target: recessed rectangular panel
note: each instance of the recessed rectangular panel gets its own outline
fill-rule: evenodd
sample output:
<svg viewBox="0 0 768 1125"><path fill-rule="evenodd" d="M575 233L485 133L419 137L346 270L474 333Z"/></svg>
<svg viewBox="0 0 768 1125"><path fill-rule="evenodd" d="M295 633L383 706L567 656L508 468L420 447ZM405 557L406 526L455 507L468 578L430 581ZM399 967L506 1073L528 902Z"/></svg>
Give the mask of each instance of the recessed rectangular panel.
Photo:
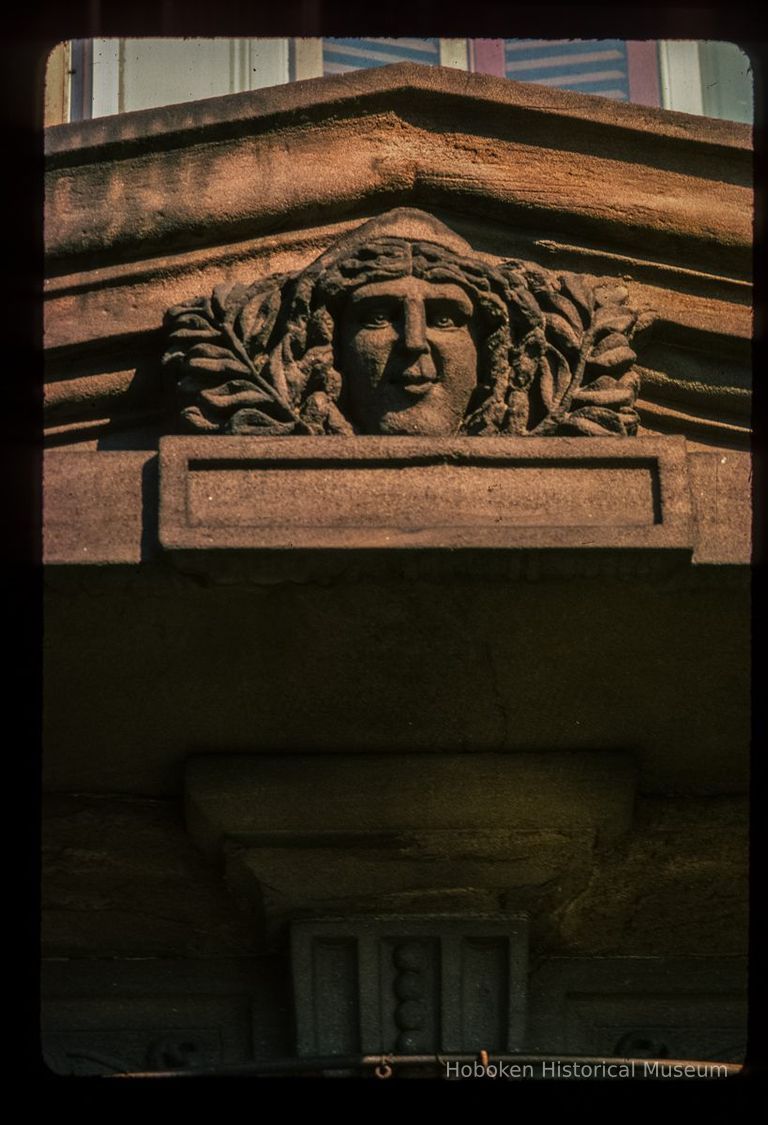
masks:
<svg viewBox="0 0 768 1125"><path fill-rule="evenodd" d="M530 978L530 1015L526 1049L533 1053L580 1055L601 1058L616 1056L647 1058L705 1060L740 1063L744 1058L746 1043L747 966L744 957L552 957L539 960Z"/></svg>
<svg viewBox="0 0 768 1125"><path fill-rule="evenodd" d="M341 997L354 994L359 1000L359 1021L363 1053L421 1055L441 1051L491 1050L506 1052L521 1049L526 1010L528 929L526 916L392 915L375 915L293 920L290 929L298 1055L317 1053L343 1054L347 1045L343 1036L327 1036L327 1028L339 1026ZM349 950L353 956L333 961L333 988L327 990L317 969L332 948Z"/></svg>
<svg viewBox="0 0 768 1125"><path fill-rule="evenodd" d="M648 527L661 521L654 498L658 490L658 464L654 459L595 463L587 470L579 461L470 460L457 466L440 458L423 458L394 463L374 460L367 462L295 462L288 468L281 462L244 461L239 464L196 459L189 463L186 492L188 524L192 527L241 527L272 531L287 525L299 492L312 508L295 514L296 528L383 529L414 531L428 528L518 526Z"/></svg>
<svg viewBox="0 0 768 1125"><path fill-rule="evenodd" d="M292 957L294 964L294 991L297 1004L301 997L300 1016L296 1029L298 1053L304 1055L334 1055L357 1054L361 1050L358 956L359 952L357 935L336 930L317 935L315 940L308 940L303 932L292 933Z"/></svg>
<svg viewBox="0 0 768 1125"><path fill-rule="evenodd" d="M228 549L533 548L691 548L691 532L685 442L678 438L623 439L579 438L383 438L379 437L243 438L168 438L161 440L160 538L166 550Z"/></svg>
<svg viewBox="0 0 768 1125"><path fill-rule="evenodd" d="M462 973L463 1049L469 1051L491 1050L500 1051L506 1047L509 1018L508 1008L509 974L508 940L503 937L485 938L469 936L462 941L461 955Z"/></svg>
<svg viewBox="0 0 768 1125"><path fill-rule="evenodd" d="M313 970L315 994L317 1001L314 1024L314 1042L317 1054L354 1054L360 1051L359 1016L359 999L357 985L357 943L354 938L340 938L319 939L313 946Z"/></svg>

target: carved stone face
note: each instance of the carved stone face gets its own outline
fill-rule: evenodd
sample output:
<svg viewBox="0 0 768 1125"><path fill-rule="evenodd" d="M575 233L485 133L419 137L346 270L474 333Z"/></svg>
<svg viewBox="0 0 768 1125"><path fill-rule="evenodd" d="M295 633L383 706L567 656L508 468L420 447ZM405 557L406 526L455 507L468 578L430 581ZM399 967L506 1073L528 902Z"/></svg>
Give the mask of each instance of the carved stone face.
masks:
<svg viewBox="0 0 768 1125"><path fill-rule="evenodd" d="M395 208L341 237L303 270L256 280L251 286L220 284L209 298L197 297L166 312L170 338L163 360L176 375L182 426L194 432L271 436L336 434L518 436L636 434L641 419L634 408L639 386L633 339L654 317L627 304L628 290L605 278L597 285L576 274L551 272L538 265L512 260L491 263L432 215L412 208Z"/></svg>
<svg viewBox="0 0 768 1125"><path fill-rule="evenodd" d="M446 435L458 432L477 381L477 350L474 335L472 302L462 288L454 284L429 282L409 275L401 278L366 284L351 293L341 320L339 346L339 362L344 381L348 413L360 431L371 434L409 434Z"/></svg>

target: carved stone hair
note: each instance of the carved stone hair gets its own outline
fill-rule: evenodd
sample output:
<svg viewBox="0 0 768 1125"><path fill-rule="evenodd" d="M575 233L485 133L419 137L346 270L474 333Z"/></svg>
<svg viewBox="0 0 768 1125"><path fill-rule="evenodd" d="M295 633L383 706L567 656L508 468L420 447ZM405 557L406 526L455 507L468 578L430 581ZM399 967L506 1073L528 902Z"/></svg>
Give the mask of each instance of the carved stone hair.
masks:
<svg viewBox="0 0 768 1125"><path fill-rule="evenodd" d="M354 421L347 416L343 374L337 366L337 329L348 294L363 285L407 276L460 286L472 300L478 359L477 385L470 399L460 432L470 434L635 433L638 419L632 407L639 388L629 339L652 319L626 306L626 290L611 283L590 287L576 274L555 275L531 264L510 260L491 266L435 217L404 207L372 221L337 242L305 270L266 278L250 286L217 287L210 298L199 298L169 310L165 317L171 340L163 360L176 375L183 427L194 431L239 434L354 434Z"/></svg>

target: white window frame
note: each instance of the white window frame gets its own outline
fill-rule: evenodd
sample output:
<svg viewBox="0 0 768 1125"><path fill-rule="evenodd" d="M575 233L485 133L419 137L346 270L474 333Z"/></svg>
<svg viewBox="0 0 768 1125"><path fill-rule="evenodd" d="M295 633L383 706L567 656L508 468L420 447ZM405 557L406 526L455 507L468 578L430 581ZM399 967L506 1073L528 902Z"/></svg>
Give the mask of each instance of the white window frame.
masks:
<svg viewBox="0 0 768 1125"><path fill-rule="evenodd" d="M662 104L664 108L697 115L703 115L703 100L701 70L698 41L680 41L660 40L659 45L659 70Z"/></svg>
<svg viewBox="0 0 768 1125"><path fill-rule="evenodd" d="M231 72L231 93L235 93L289 82L289 40L285 38L255 38L251 39L228 39L233 56ZM92 117L101 117L123 112L122 74L124 63L125 39L94 39L93 47ZM257 71L262 80L256 85L253 80ZM269 64L265 79L265 53Z"/></svg>
<svg viewBox="0 0 768 1125"><path fill-rule="evenodd" d="M467 39L441 39L439 41L439 58L441 66L465 70L469 70L469 48Z"/></svg>
<svg viewBox="0 0 768 1125"><path fill-rule="evenodd" d="M323 77L322 38L316 37L228 39L232 55L230 92L240 92L307 78ZM123 82L126 38L99 38L92 40L91 116L95 118L114 115L125 111ZM443 66L465 70L470 68L469 44L467 38L439 38L439 63ZM254 86L253 78L258 73L260 81Z"/></svg>

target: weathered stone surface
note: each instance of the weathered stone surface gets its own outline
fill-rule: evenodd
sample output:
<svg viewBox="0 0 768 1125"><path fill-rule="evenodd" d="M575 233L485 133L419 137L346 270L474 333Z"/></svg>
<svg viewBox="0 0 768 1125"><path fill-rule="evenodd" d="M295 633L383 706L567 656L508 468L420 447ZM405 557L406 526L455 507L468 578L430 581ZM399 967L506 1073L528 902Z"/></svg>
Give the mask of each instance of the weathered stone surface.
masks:
<svg viewBox="0 0 768 1125"><path fill-rule="evenodd" d="M56 1074L105 1074L128 1071L141 1073L232 1065L258 1058L285 1057L293 1050L287 968L282 958L228 957L150 957L44 960L42 968L43 1009L41 1046L46 1064Z"/></svg>
<svg viewBox="0 0 768 1125"><path fill-rule="evenodd" d="M511 758L401 759L397 756L294 759L304 782L298 792L279 762L266 759L194 760L188 769L187 814L190 829L202 848L225 853L228 884L240 900L258 902L273 940L283 920L312 913L363 911L528 912L537 948L600 953L705 955L744 954L747 929L747 819L744 799L644 799L628 835L630 819L623 819L624 837L616 837L616 827L600 823L613 804L627 817L630 775L614 756L604 756L600 782L572 788L578 778L598 775L599 755L554 755Z"/></svg>
<svg viewBox="0 0 768 1125"><path fill-rule="evenodd" d="M48 461L46 555L52 562L46 625L45 785L53 792L45 817L45 953L61 960L51 972L48 1022L61 1068L110 1070L99 1048L151 1067L292 1053L286 957L254 957L293 920L326 910L506 916L526 912L539 970L531 1046L609 1053L662 1047L671 1053L724 1054L741 1035L739 958L745 942L745 810L749 724L748 460L739 454L749 429L751 164L749 129L449 72L400 68L64 127L49 136L47 421L50 438L66 446ZM158 551L156 445L173 418L172 385L160 369L162 313L216 286L303 270L342 236L402 205L425 208L466 243L489 275L508 259L621 284L629 304L661 314L642 364L643 394L627 402L643 429L701 441L687 450L695 564L656 571L622 547L625 570L596 549L522 551L514 563L443 549L370 573L351 552L328 573L314 570L294 547L269 573L252 571L249 550L219 549L220 569ZM184 835L179 805L185 760L238 754L271 759L275 786L241 806L241 831L223 843L217 870ZM576 507L593 518L603 500L625 522L649 511L614 476L595 502L586 484ZM547 788L562 757L610 763L591 789ZM222 521L249 507L236 460L215 482ZM571 509L537 479L524 494L564 525ZM640 798L629 830L629 786L609 772L628 757L636 766ZM463 485L446 504L441 511L473 520L482 506ZM201 534L214 535L201 507L203 471L189 510ZM424 312L432 296L420 285L391 294ZM351 340L333 324L322 341L355 359ZM414 487L410 509L421 521L441 513ZM336 788L317 769L337 758ZM462 763L453 781L440 767L454 755ZM233 954L241 963L219 975L218 961ZM547 973L550 953L573 955ZM363 763L371 753L379 758L373 779ZM277 490L277 517L291 497Z"/></svg>
<svg viewBox="0 0 768 1125"><path fill-rule="evenodd" d="M42 945L44 957L133 956L137 957L229 955L254 952L254 935L247 918L234 911L217 875L206 865L186 835L178 802L114 796L106 797L47 794L43 804L42 864L44 873L42 905Z"/></svg>
<svg viewBox="0 0 768 1125"><path fill-rule="evenodd" d="M532 212L540 210L586 225L592 217L620 226L622 238L641 244L651 231L660 242L679 224L688 228L689 237L716 245L720 267L728 250L748 268L749 225L729 201L748 197L750 132L747 126L669 114L645 107L595 100L577 94L443 69L400 64L330 79L314 80L197 103L49 129L47 147L52 172L47 233L49 252L61 258L121 247L139 240L157 244L183 234L198 243L214 221L217 237L234 236L278 214L338 211L355 199L413 191L421 181L478 201L477 183L486 180L489 198ZM304 154L343 149L345 161L319 168ZM591 180L572 182L577 158L589 153L594 162ZM658 196L642 171L646 163L667 179L667 194ZM290 131L291 149L276 163L281 129ZM706 173L724 175L720 197L713 198ZM477 136L478 115L488 122L493 136ZM470 171L461 178L471 137ZM88 208L95 195L104 201L95 211ZM82 172L74 184L72 171L82 161ZM535 151L546 153L546 160L531 159Z"/></svg>
<svg viewBox="0 0 768 1125"><path fill-rule="evenodd" d="M636 774L630 762L617 754L477 755L335 755L295 756L288 771L283 757L196 758L187 763L185 800L188 829L203 850L225 855L227 883L237 898L258 904L269 940L275 941L287 919L315 914L444 911L498 911L502 897L514 900L515 888L521 888L520 901L536 900L540 886L557 882L560 895L586 885L596 839L603 848L630 828Z"/></svg>
<svg viewBox="0 0 768 1125"><path fill-rule="evenodd" d="M60 1074L108 1074L128 1070L145 1072L243 1064L289 1058L296 1050L287 958L61 960L44 962L42 977L44 995L42 1049L49 1068ZM743 958L704 958L626 957L608 958L551 957L538 959L530 972L524 1052L583 1054L592 1057L678 1058L744 1061L746 1033L745 990L746 964Z"/></svg>
<svg viewBox="0 0 768 1125"><path fill-rule="evenodd" d="M272 548L276 549L341 548L630 548L689 551L693 546L684 439L584 440L576 438L346 438L328 442L323 438L210 438L163 438L160 456L160 538L165 549Z"/></svg>
<svg viewBox="0 0 768 1125"><path fill-rule="evenodd" d="M724 449L692 454L689 461L690 487L698 538L693 560L698 563L729 564L742 563L751 558L752 538L751 514L752 470L751 459Z"/></svg>
<svg viewBox="0 0 768 1125"><path fill-rule="evenodd" d="M747 936L747 803L745 798L638 798L631 830L621 839L595 849L594 830L573 828L414 829L385 833L293 832L268 831L259 845L231 844L223 847L224 868L204 861L184 831L179 802L92 796L47 795L44 804L43 887L43 952L53 958L185 957L193 970L196 958L246 956L263 949L266 937L281 939L285 920L319 913L333 901L343 914L370 910L373 902L389 913L528 914L535 956L551 953L603 957L736 957L744 955ZM459 792L455 797L457 823L467 814ZM286 774L298 776L286 761Z"/></svg>
<svg viewBox="0 0 768 1125"><path fill-rule="evenodd" d="M525 1030L527 971L527 930L525 918L476 917L472 919L404 915L337 919L295 924L290 928L298 1055L421 1054L445 1051L464 1053L485 1050L505 1053L522 1048Z"/></svg>
<svg viewBox="0 0 768 1125"><path fill-rule="evenodd" d="M182 431L265 436L378 434L389 435L635 436L638 430L636 348L654 324L655 312L629 306L627 289L608 278L591 285L579 274L554 272L513 258L492 266L434 215L415 208L395 208L338 240L303 271L258 279L250 286L224 284L168 310L164 319L169 341L162 360L175 377Z"/></svg>
<svg viewBox="0 0 768 1125"><path fill-rule="evenodd" d="M512 257L585 274L588 282L608 274L627 287L632 304L659 310L661 318L638 409L642 426L743 445L748 432L751 206L751 156L749 127L591 99L575 94L446 70L400 65L186 105L49 129L49 192L46 229L49 260L46 333L48 351L47 424L54 441L107 432L167 413L160 372L151 360L164 310L222 282L250 284L258 277L305 267L338 237L370 217L404 202L426 208L448 222L493 264Z"/></svg>
<svg viewBox="0 0 768 1125"><path fill-rule="evenodd" d="M585 936L596 954L622 953L640 955L742 956L746 954L749 891L748 876L748 816L746 802L740 798L712 797L704 800L646 799L638 803L632 832L610 861L595 870L587 887L557 912L556 928L564 949L578 950Z"/></svg>
<svg viewBox="0 0 768 1125"><path fill-rule="evenodd" d="M62 451L48 451L44 458L44 561L59 564L127 564L155 557L160 550L159 536L156 453L132 451ZM751 516L746 500L750 492L751 466L749 454L726 449L707 452L700 450L687 454L693 512L694 564L746 565L751 559ZM309 577L318 570L305 559L299 567L297 558L281 558L277 566L263 558L261 568L246 567L242 573L263 574L264 580L289 579L289 560L297 576L302 571ZM574 556L571 573L580 573ZM627 573L634 573L634 565L627 560ZM99 496L98 504L89 503L92 496ZM480 560L473 558L468 573ZM509 576L515 570L510 559ZM568 498L560 496L559 505Z"/></svg>
<svg viewBox="0 0 768 1125"><path fill-rule="evenodd" d="M158 488L156 455L150 452L127 451L94 453L68 451L66 461L45 459L43 475L44 514L43 537L43 556L45 563L62 563L101 564L106 562L137 563L152 553L157 537Z"/></svg>
<svg viewBox="0 0 768 1125"><path fill-rule="evenodd" d="M130 564L159 555L157 455L146 451L49 451L44 458L44 562L60 564ZM751 560L751 515L747 501L750 490L751 467L749 454L724 449L689 451L686 471L691 484L693 564L744 565ZM225 571L269 582L321 576L318 563L291 551L291 557L251 559L247 566L201 556L196 568L202 572ZM473 556L463 572L492 575L494 566ZM588 573L572 551L562 572ZM620 573L623 563L606 558L604 568L596 564L595 573ZM182 441L176 438L178 453L172 462L177 491L183 487L179 479ZM638 560L624 547L626 573L639 573ZM580 496L557 495L557 505L584 504ZM520 570L521 578L534 572L530 558ZM510 558L504 572L511 578L518 568ZM602 501L616 503L620 497L611 489ZM575 449L583 454L596 447L592 441L587 448L580 442ZM219 528L218 535L237 536L236 530ZM554 454L562 439L554 447L547 438L547 449ZM194 562L187 557L184 568L195 570ZM314 507L308 512L313 519L321 517ZM449 563L455 571L460 561L454 557ZM187 520L177 515L177 523L182 527ZM279 445L282 454L291 454L291 450ZM223 449L218 438L212 449ZM337 564L335 569L342 573L346 567ZM235 493L238 506L245 502ZM553 560L548 572L556 573ZM324 453L340 452L339 447Z"/></svg>
<svg viewBox="0 0 768 1125"><path fill-rule="evenodd" d="M747 776L749 736L749 587L718 574L705 583L686 577L548 577L512 584L505 578L430 576L370 579L349 574L330 582L281 583L272 587L214 585L147 564L141 573L64 567L49 577L45 640L45 782L55 790L178 794L182 762L192 753L286 753L325 751L562 751L622 749L636 757L643 790L743 793Z"/></svg>
<svg viewBox="0 0 768 1125"><path fill-rule="evenodd" d="M205 850L217 849L226 837L240 844L296 841L326 835L332 844L335 837L405 831L428 832L506 830L539 828L594 831L607 840L622 834L630 826L636 776L633 764L620 754L533 754L515 756L442 754L439 758L422 754L295 755L288 771L283 756L196 757L188 761L185 772L187 828ZM293 781L298 773L303 780L300 789Z"/></svg>
<svg viewBox="0 0 768 1125"><path fill-rule="evenodd" d="M259 933L265 949L278 948L284 943L287 923L297 919L328 915L399 913L405 915L431 913L464 918L526 912L531 915L531 937L537 948L561 949L560 936L552 920L557 911L584 892L592 877L594 861L594 832L533 830L514 832L405 832L332 839L332 833L301 845L301 841L279 845L224 845L225 882L236 903L259 911Z"/></svg>
<svg viewBox="0 0 768 1125"><path fill-rule="evenodd" d="M668 1059L703 1059L744 1063L747 1042L746 965L745 958L678 958L653 957L557 958L545 959L532 968L527 1049L536 1052L584 1055L600 1058L621 1057Z"/></svg>

